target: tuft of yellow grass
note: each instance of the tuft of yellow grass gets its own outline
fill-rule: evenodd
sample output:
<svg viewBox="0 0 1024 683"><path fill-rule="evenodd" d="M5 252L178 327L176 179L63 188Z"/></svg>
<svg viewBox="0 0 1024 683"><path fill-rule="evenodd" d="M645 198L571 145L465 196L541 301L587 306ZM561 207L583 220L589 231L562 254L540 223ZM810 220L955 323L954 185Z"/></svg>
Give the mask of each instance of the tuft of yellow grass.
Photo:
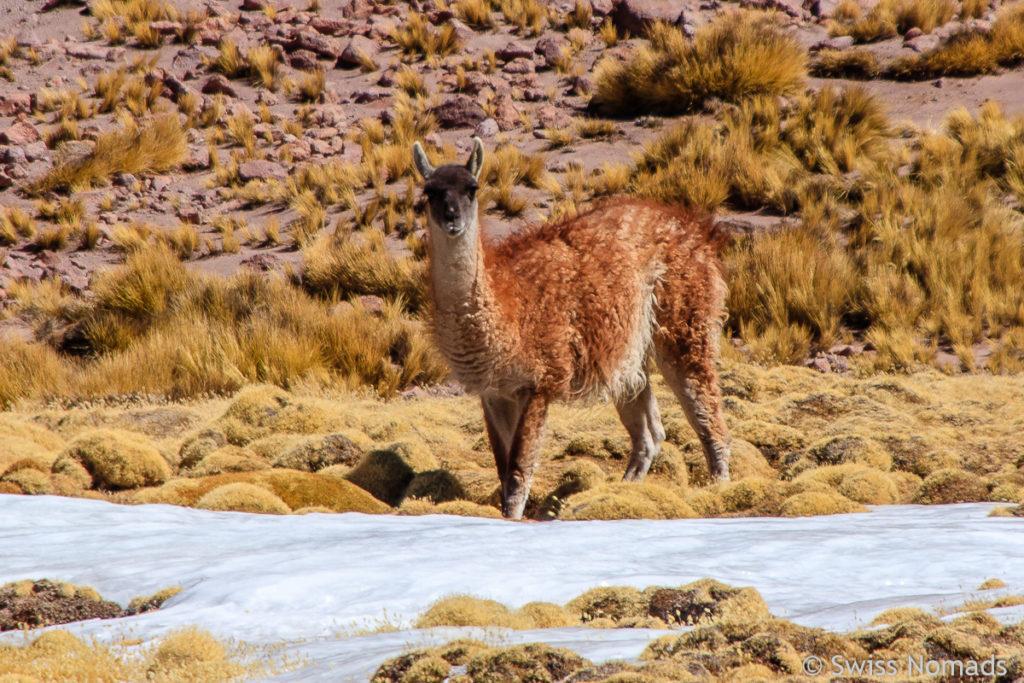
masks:
<svg viewBox="0 0 1024 683"><path fill-rule="evenodd" d="M405 55L416 57L425 58L436 56L444 57L460 49L461 43L452 24L447 21L438 31L431 28L428 21L418 12L411 10L402 24L392 30L389 37Z"/></svg>
<svg viewBox="0 0 1024 683"><path fill-rule="evenodd" d="M732 12L721 16L699 31L692 42L677 27L664 23L654 24L648 32L649 43L635 48L624 62L606 58L597 65L592 105L609 115L626 116L651 112L669 114L688 113L712 97L734 102L757 95L776 95L792 92L804 81L807 69L805 52L794 40L774 27L770 19L756 13Z"/></svg>
<svg viewBox="0 0 1024 683"><path fill-rule="evenodd" d="M28 186L29 192L38 195L53 191L78 191L86 189L118 173L153 173L167 171L177 166L187 154L186 137L177 115L161 115L140 124L126 123L121 129L101 134L97 137L93 151L85 156L58 161L53 168Z"/></svg>
<svg viewBox="0 0 1024 683"><path fill-rule="evenodd" d="M921 55L899 58L886 68L885 73L892 78L908 80L921 80L945 75L954 76L970 76L992 72L999 66L1015 64L1024 56L1024 8L1014 4L1005 6L999 11L989 31L961 30L935 48Z"/></svg>

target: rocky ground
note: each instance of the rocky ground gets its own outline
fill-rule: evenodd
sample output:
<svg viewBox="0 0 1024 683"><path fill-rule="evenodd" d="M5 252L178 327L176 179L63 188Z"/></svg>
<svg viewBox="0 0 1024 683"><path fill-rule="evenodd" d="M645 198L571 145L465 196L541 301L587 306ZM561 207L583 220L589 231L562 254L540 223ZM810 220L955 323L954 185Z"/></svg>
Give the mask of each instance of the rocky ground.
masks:
<svg viewBox="0 0 1024 683"><path fill-rule="evenodd" d="M363 152L351 132L367 117L389 122L407 68L420 77L440 127L430 139L465 154L471 135L481 135L489 149L506 140L526 153L544 153L546 167L563 184L572 165L589 171L607 162L625 162L657 133L661 120L651 116L615 121L611 134L593 138L576 137L568 145L553 150L545 131L569 129L586 116L595 62L605 54L627 51L636 38L609 48L599 37L599 26L609 21L621 36L640 34L652 19L679 23L690 33L721 12L738 6L777 9L788 29L809 49L850 47L851 37L829 37L826 25L837 4L829 0L748 0L738 3L713 0L585 0L579 22L571 18L576 7L570 0L543 0L547 20L540 31L522 30L494 11L492 28L470 28L441 3L315 0L313 5L268 0L172 2L175 11L151 10L150 16L168 17L148 23L154 35L130 36L131 8L147 2L108 2L116 19L101 20L95 3L55 0L24 2L0 2L0 35L13 39L5 80L0 78L0 206L22 208L46 226L45 196L28 196L23 188L51 168L57 157L87 153L95 137L117 124L113 112L77 116L77 139L61 141L52 132L67 113L52 103L61 96L80 97L95 110L97 77L145 61L145 84L153 93L153 110L171 109L182 95L193 96L201 111L223 102L222 124L229 116L249 112L256 122L257 152L238 166L241 181L283 179L298 166L342 160L358 163ZM230 163L235 150L212 127L189 129L188 157L180 168L154 175L117 174L110 183L74 195L82 203L81 226L94 223L99 235L84 249L73 239L54 249L28 238L0 247L0 306L13 279L38 280L56 275L74 290L87 290L92 272L122 259L116 227L140 222L161 231L186 223L198 228L202 239L190 261L199 269L226 274L247 266L264 269L297 263L301 255L285 240L257 239L273 219L286 229L297 213L284 203L256 204L224 190L215 169ZM1010 116L1024 108L1024 81L1018 71L911 83L880 80L863 83L884 100L895 120L905 119L924 127L938 125L945 113L961 103L974 112L984 100L996 99ZM406 63L393 35L414 10L423 13L432 31L449 24L462 44L454 53ZM280 63L271 89L246 78L229 78L206 65L229 39L243 55L256 46L270 46ZM882 60L925 51L964 26L956 18L926 35L917 30L864 46ZM516 218L492 209L485 222L498 235L549 214L552 199L545 191L521 189L528 208ZM236 249L218 247L222 217L236 217L247 230ZM721 217L741 229L763 229L784 219L779 216L728 214ZM295 89L303 77L320 69L324 76L323 90L307 98ZM345 206L327 205L326 227L354 216ZM489 62L493 68L467 72L459 65ZM123 27L117 39L109 39L107 24ZM583 26L581 32L567 32L566 18ZM983 26L993 18L991 8L973 24ZM284 125L300 116L307 125L295 128ZM5 321L8 328L19 331L17 321Z"/></svg>

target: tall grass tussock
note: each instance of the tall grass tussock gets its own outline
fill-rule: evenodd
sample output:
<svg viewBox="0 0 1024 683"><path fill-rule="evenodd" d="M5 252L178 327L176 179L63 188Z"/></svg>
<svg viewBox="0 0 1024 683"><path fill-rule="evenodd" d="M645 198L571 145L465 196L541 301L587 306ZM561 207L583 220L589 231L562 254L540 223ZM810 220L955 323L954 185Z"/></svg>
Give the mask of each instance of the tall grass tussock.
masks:
<svg viewBox="0 0 1024 683"><path fill-rule="evenodd" d="M803 48L773 25L770 15L744 12L732 12L721 16L699 31L691 42L678 27L663 23L654 24L648 31L648 43L633 49L624 63L611 58L598 63L591 105L609 116L627 116L645 113L677 114L691 112L712 96L731 103L756 95L774 95L792 93L806 77L806 56Z"/></svg>
<svg viewBox="0 0 1024 683"><path fill-rule="evenodd" d="M167 171L177 166L187 154L186 136L177 115L161 115L138 124L126 121L121 129L101 134L97 137L93 151L87 155L58 161L53 168L28 186L29 191L35 194L42 194L52 191L78 191L88 189L95 184L107 180L116 173L151 173Z"/></svg>

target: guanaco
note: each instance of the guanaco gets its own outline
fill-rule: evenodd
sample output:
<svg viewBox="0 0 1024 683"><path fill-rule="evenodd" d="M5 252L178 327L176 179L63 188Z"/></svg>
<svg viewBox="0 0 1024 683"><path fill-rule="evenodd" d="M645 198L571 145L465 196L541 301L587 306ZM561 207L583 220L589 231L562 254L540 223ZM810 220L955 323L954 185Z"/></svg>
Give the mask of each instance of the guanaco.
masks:
<svg viewBox="0 0 1024 683"><path fill-rule="evenodd" d="M728 480L731 440L723 417L717 367L726 288L713 243L711 222L685 209L631 198L617 197L594 209L558 223L527 228L493 244L481 235L477 194L484 157L483 143L476 137L467 163L432 166L418 141L413 147L414 164L424 179L429 259L428 281L436 342L460 384L481 399L487 432L500 479L502 513L506 518L521 519L534 475L550 402L602 396L613 401L631 440L631 455L623 480L641 481L659 452L665 433L648 374L651 357L678 399L702 445L712 480Z"/></svg>

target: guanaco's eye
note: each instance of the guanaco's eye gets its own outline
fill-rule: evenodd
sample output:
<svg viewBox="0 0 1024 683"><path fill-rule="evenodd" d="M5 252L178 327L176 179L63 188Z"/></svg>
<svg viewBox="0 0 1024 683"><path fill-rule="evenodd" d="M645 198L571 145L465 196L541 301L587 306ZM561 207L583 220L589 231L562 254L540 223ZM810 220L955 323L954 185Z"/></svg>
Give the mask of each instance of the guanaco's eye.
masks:
<svg viewBox="0 0 1024 683"><path fill-rule="evenodd" d="M424 194L428 199L432 201L437 199L441 196L441 192L436 188L424 188Z"/></svg>
<svg viewBox="0 0 1024 683"><path fill-rule="evenodd" d="M479 188L479 185L475 183L467 186L466 190L467 196L473 196Z"/></svg>

